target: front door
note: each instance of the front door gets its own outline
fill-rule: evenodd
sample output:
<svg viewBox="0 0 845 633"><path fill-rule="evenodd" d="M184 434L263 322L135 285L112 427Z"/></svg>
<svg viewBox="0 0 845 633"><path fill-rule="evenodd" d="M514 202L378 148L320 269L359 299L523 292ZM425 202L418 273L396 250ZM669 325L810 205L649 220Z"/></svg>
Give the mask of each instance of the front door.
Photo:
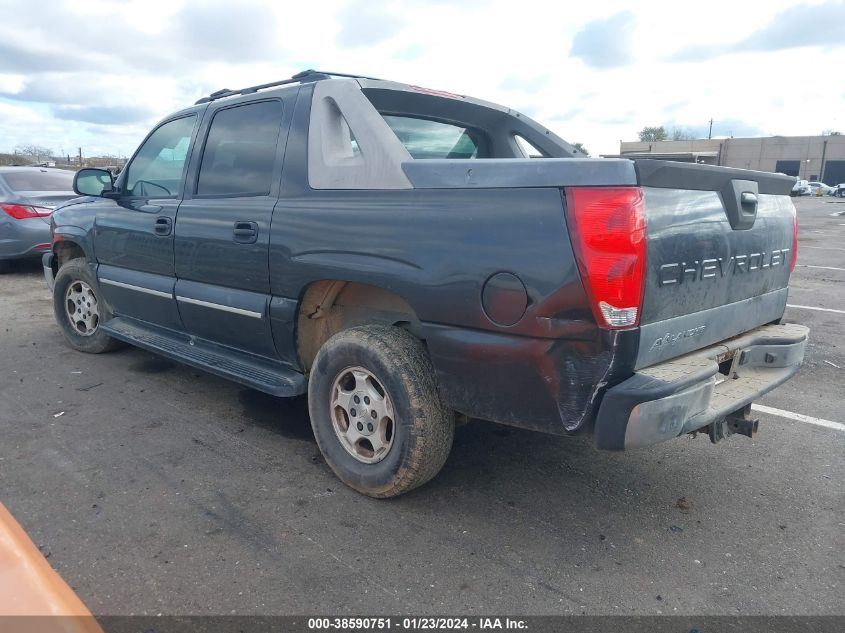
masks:
<svg viewBox="0 0 845 633"><path fill-rule="evenodd" d="M187 332L207 341L264 357L277 359L269 318L269 232L272 213L277 197L289 118L288 104L279 99L220 104L209 112L200 135L206 136L202 152L189 172L191 191L180 206L175 228L176 297L180 314Z"/></svg>
<svg viewBox="0 0 845 633"><path fill-rule="evenodd" d="M118 182L120 197L98 200L94 232L94 250L98 265L97 272L101 294L116 316L127 316L167 328L182 329L174 296L175 274L173 249L175 220L181 199L186 159L197 124L197 112L164 123L154 130L143 143Z"/></svg>

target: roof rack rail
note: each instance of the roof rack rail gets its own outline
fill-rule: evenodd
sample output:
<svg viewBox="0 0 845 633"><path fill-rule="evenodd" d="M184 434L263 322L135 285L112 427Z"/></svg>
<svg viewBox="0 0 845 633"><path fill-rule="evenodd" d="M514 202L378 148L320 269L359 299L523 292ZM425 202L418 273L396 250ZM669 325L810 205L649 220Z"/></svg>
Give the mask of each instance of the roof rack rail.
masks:
<svg viewBox="0 0 845 633"><path fill-rule="evenodd" d="M339 77L376 80L376 78L352 74L331 72L308 69L295 74L291 78L274 82L233 90L225 88L214 92L207 96L196 101L195 105L206 103L219 99L235 95L240 95L251 94L268 88L297 83L304 83L328 79L332 77Z"/></svg>

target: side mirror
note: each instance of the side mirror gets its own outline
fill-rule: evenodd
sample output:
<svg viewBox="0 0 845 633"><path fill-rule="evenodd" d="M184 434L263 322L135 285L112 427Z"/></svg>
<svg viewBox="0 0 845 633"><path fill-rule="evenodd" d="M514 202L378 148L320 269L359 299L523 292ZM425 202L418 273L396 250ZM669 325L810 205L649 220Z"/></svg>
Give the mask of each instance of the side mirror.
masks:
<svg viewBox="0 0 845 633"><path fill-rule="evenodd" d="M114 190L114 182L111 173L106 170L91 168L85 168L78 171L75 175L73 183L73 189L77 194L89 196L101 196Z"/></svg>

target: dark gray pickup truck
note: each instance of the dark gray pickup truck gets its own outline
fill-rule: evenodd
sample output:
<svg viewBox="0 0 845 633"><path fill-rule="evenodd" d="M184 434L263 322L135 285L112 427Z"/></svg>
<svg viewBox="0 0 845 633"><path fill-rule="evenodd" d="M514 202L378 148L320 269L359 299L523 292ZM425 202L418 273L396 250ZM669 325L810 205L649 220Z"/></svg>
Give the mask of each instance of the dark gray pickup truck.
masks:
<svg viewBox="0 0 845 633"><path fill-rule="evenodd" d="M514 110L464 96L381 80L307 71L288 80L239 90L222 90L163 120L147 137L115 182L107 171L81 169L74 190L82 196L52 214L53 250L44 257L45 273L54 293L55 316L72 347L97 354L127 342L277 396L307 395L314 434L327 463L346 484L371 497L393 497L426 482L438 472L449 454L455 423L469 416L560 435L591 432L599 448L621 451L700 431L715 441L734 433L754 435L749 403L794 375L803 359L808 329L781 323L796 255L797 222L789 194L795 179L768 173L661 161L588 158L554 134Z"/></svg>

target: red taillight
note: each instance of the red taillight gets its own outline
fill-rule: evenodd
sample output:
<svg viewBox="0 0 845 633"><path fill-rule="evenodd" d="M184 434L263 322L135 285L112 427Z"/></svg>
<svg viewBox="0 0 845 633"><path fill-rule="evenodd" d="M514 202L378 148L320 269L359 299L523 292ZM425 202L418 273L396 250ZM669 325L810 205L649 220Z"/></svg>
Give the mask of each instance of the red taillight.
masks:
<svg viewBox="0 0 845 633"><path fill-rule="evenodd" d="M575 187L566 189L567 213L568 224L582 281L588 295L594 315L600 328L619 329L638 326L640 318L646 267L646 223L642 190L637 187Z"/></svg>
<svg viewBox="0 0 845 633"><path fill-rule="evenodd" d="M793 272L796 266L798 253L798 230L797 211L793 203L792 207L793 219L793 230L792 251L791 272Z"/></svg>
<svg viewBox="0 0 845 633"><path fill-rule="evenodd" d="M15 219L23 219L48 216L52 213L52 210L48 208L13 204L0 204L0 207L6 214Z"/></svg>

